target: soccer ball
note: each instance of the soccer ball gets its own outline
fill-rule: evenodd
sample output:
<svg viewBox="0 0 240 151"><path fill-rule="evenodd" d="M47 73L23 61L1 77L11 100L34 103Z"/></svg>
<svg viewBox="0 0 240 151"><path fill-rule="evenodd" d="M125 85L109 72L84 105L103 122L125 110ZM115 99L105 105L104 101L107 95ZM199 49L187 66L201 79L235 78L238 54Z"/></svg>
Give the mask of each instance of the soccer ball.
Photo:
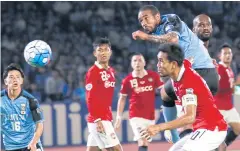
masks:
<svg viewBox="0 0 240 151"><path fill-rule="evenodd" d="M32 66L35 67L42 67L48 64L49 64L50 61L52 57L52 52L50 46L45 42L41 40L34 40L27 44L24 50L24 57L27 63Z"/></svg>

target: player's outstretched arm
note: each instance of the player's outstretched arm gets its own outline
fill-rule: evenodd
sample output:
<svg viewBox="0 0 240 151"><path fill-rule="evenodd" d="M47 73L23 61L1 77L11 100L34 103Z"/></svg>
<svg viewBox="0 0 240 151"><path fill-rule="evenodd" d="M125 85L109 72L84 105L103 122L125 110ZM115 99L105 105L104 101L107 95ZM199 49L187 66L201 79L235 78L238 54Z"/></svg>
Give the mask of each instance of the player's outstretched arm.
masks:
<svg viewBox="0 0 240 151"><path fill-rule="evenodd" d="M28 148L29 149L32 151L36 151L37 147L36 149L36 144L37 144L42 134L43 130L43 123L42 122L38 122L37 124L36 122L36 132L35 130L34 136L31 142L29 143Z"/></svg>
<svg viewBox="0 0 240 151"><path fill-rule="evenodd" d="M127 95L121 94L120 95L118 102L117 112L116 121L114 126L117 131L120 127L121 125L121 123L122 118L121 117L125 106L126 102Z"/></svg>
<svg viewBox="0 0 240 151"><path fill-rule="evenodd" d="M133 39L136 40L140 39L141 40L151 41L152 42L161 44L168 43L178 43L178 34L175 32L170 32L166 34L162 35L151 35L147 34L142 31L139 30L132 33L132 35Z"/></svg>

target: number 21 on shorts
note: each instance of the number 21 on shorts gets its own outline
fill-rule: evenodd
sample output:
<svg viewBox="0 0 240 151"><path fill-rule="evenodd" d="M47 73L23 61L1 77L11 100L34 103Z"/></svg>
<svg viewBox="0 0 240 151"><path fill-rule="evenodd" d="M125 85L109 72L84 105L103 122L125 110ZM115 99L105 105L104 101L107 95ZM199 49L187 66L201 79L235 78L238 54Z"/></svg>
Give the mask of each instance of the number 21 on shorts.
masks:
<svg viewBox="0 0 240 151"><path fill-rule="evenodd" d="M190 139L193 140L195 140L200 139L207 130L202 131L198 130L194 132Z"/></svg>

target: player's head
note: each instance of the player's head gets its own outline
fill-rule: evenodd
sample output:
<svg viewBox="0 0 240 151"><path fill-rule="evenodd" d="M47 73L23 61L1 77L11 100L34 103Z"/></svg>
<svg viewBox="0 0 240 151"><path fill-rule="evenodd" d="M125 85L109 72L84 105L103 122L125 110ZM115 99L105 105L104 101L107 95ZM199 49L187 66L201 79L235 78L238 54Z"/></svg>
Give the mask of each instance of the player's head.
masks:
<svg viewBox="0 0 240 151"><path fill-rule="evenodd" d="M171 76L175 71L177 69L181 67L183 63L184 58L184 54L183 51L179 45L171 43L167 44L160 45L159 49L158 58L158 63L157 65L158 71L161 77Z"/></svg>
<svg viewBox="0 0 240 151"><path fill-rule="evenodd" d="M4 71L3 76L5 85L9 88L8 89L14 90L21 89L21 85L23 84L24 75L23 71L20 66L14 63L11 63Z"/></svg>
<svg viewBox="0 0 240 151"><path fill-rule="evenodd" d="M131 65L134 71L142 71L144 68L146 64L144 56L140 53L136 53L132 55L131 61Z"/></svg>
<svg viewBox="0 0 240 151"><path fill-rule="evenodd" d="M219 57L220 59L223 63L230 64L232 60L232 53L231 46L228 44L224 44L220 47L220 51L219 54L220 52Z"/></svg>
<svg viewBox="0 0 240 151"><path fill-rule="evenodd" d="M200 39L205 42L209 40L212 34L213 29L212 26L211 18L208 16L204 14L199 14L201 15L196 16L193 21L193 31L198 37Z"/></svg>
<svg viewBox="0 0 240 151"><path fill-rule="evenodd" d="M154 6L152 5L146 5L141 8L140 9L138 15L138 19L141 25L147 33L149 33L153 32L160 23L161 21L160 14L159 10Z"/></svg>
<svg viewBox="0 0 240 151"><path fill-rule="evenodd" d="M105 38L100 38L96 40L93 44L94 52L94 56L98 59L96 60L100 63L107 63L110 59L110 57L112 53L111 47L111 43L110 43L109 39Z"/></svg>

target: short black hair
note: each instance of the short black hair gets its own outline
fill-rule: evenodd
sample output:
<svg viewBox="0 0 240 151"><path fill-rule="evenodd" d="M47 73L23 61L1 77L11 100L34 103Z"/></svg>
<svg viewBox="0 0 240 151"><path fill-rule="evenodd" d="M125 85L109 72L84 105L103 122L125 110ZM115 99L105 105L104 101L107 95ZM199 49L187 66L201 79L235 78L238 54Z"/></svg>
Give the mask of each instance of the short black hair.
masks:
<svg viewBox="0 0 240 151"><path fill-rule="evenodd" d="M24 73L22 69L19 65L15 63L11 63L11 64L7 66L8 67L4 70L3 77L5 80L8 75L9 71L11 71L15 70L19 71L23 79L24 77Z"/></svg>
<svg viewBox="0 0 240 151"><path fill-rule="evenodd" d="M167 54L167 59L171 62L176 61L179 67L182 66L184 59L184 53L181 47L180 46L180 45L172 43L167 43L169 44L163 44L159 46L158 50L159 52L163 52Z"/></svg>
<svg viewBox="0 0 240 151"><path fill-rule="evenodd" d="M152 15L156 15L156 14L160 13L158 9L153 5L146 5L142 7L139 9L139 12L146 11L146 10L150 10L152 14Z"/></svg>
<svg viewBox="0 0 240 151"><path fill-rule="evenodd" d="M135 52L131 53L131 58L134 56L143 56L144 57L142 53L138 52Z"/></svg>
<svg viewBox="0 0 240 151"><path fill-rule="evenodd" d="M221 52L223 48L228 48L232 49L230 44L226 43L222 44L219 48L219 52Z"/></svg>
<svg viewBox="0 0 240 151"><path fill-rule="evenodd" d="M110 49L111 48L111 44L109 39L105 37L105 38L100 37L102 38L98 38L93 42L93 46L94 50L100 45L105 44L109 45Z"/></svg>

